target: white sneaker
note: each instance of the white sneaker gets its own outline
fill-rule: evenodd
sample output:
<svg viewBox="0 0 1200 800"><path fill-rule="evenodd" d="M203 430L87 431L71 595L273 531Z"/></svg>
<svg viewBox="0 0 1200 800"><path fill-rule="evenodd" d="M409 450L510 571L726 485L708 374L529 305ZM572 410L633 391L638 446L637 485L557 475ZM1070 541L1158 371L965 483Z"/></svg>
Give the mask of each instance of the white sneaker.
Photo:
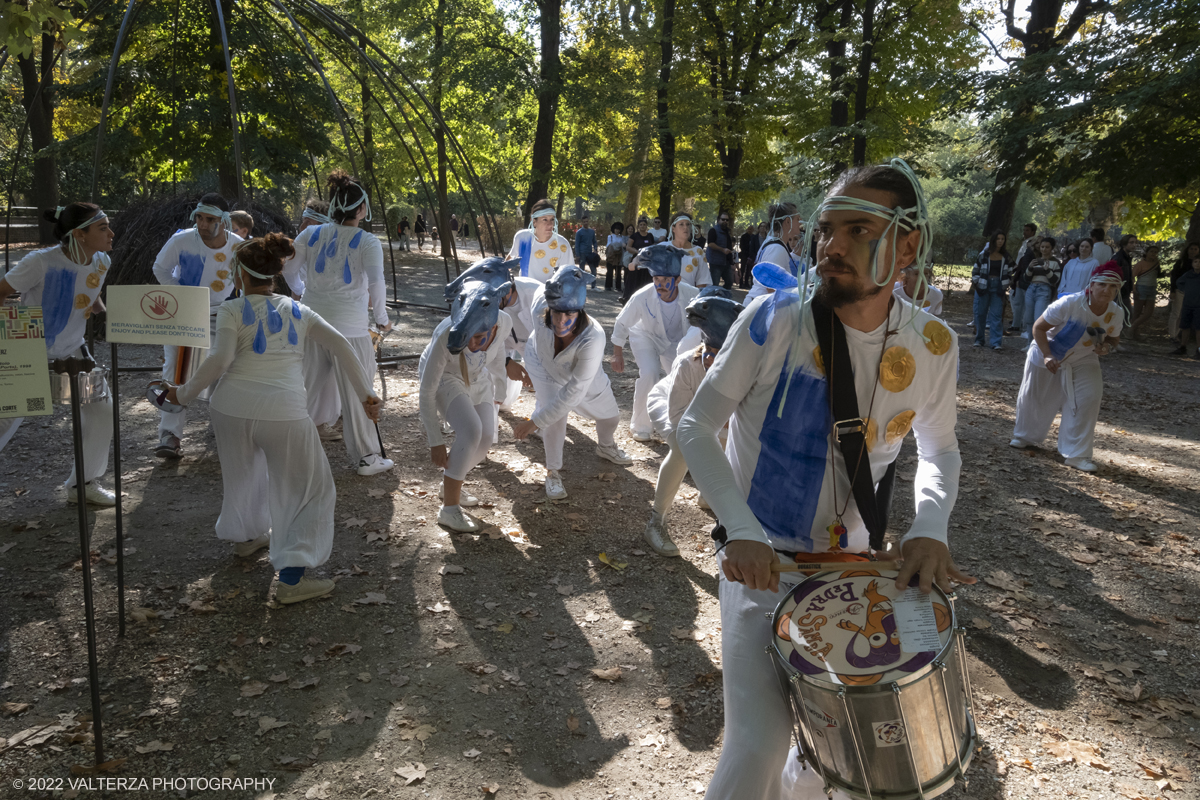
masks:
<svg viewBox="0 0 1200 800"><path fill-rule="evenodd" d="M568 496L558 470L547 470L547 473L544 484L547 497L552 500L562 499Z"/></svg>
<svg viewBox="0 0 1200 800"><path fill-rule="evenodd" d="M270 545L270 534L265 534L257 538L246 542L233 543L233 549L236 556L243 558L249 557L261 549Z"/></svg>
<svg viewBox="0 0 1200 800"><path fill-rule="evenodd" d="M85 503L105 507L114 507L116 503L116 495L93 481L85 484ZM78 492L76 486L67 486L67 503L74 504L78 503Z"/></svg>
<svg viewBox="0 0 1200 800"><path fill-rule="evenodd" d="M1010 440L1009 445L1014 448L1021 449L1026 449L1035 447L1034 444L1020 438L1014 438Z"/></svg>
<svg viewBox="0 0 1200 800"><path fill-rule="evenodd" d="M1093 462L1085 458L1067 458L1064 463L1069 466L1082 471L1092 473L1097 472L1097 465Z"/></svg>
<svg viewBox="0 0 1200 800"><path fill-rule="evenodd" d="M650 442L654 440L653 432L631 431L631 437L634 441L641 442Z"/></svg>
<svg viewBox="0 0 1200 800"><path fill-rule="evenodd" d="M664 516L657 511L653 511L644 532L644 538L648 545L657 553L665 557L679 557L681 554L679 549L670 538L667 525Z"/></svg>
<svg viewBox="0 0 1200 800"><path fill-rule="evenodd" d="M394 466L394 462L390 459L383 458L377 454L372 454L367 456L360 461L356 472L361 476L367 476L374 475L389 470Z"/></svg>
<svg viewBox="0 0 1200 800"><path fill-rule="evenodd" d="M343 439L343 434L328 424L322 424L317 426L317 431L322 442L338 441Z"/></svg>
<svg viewBox="0 0 1200 800"><path fill-rule="evenodd" d="M596 455L615 464L622 465L630 465L635 461L615 444L608 445L597 445L595 449Z"/></svg>
<svg viewBox="0 0 1200 800"><path fill-rule="evenodd" d="M296 585L289 585L276 580L276 601L282 604L291 604L322 597L331 593L337 585L333 579L322 579L303 576Z"/></svg>
<svg viewBox="0 0 1200 800"><path fill-rule="evenodd" d="M460 501L459 505L463 507L473 507L479 505L479 499L468 494L464 491L460 491ZM438 493L439 500L444 500L444 484L439 486Z"/></svg>
<svg viewBox="0 0 1200 800"><path fill-rule="evenodd" d="M465 513L460 506L441 506L438 515L438 524L457 532L473 533L482 529L484 525L470 515Z"/></svg>

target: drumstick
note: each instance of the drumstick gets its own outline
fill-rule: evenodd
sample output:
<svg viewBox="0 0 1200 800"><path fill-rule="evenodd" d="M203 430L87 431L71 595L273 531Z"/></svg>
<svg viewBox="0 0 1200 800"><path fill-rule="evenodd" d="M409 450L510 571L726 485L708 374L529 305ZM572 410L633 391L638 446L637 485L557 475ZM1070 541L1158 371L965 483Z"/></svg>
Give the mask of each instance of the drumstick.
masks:
<svg viewBox="0 0 1200 800"><path fill-rule="evenodd" d="M796 572L811 573L859 569L886 570L898 570L898 561L886 561L836 562L814 562L808 563L790 562L773 562L770 570L774 573Z"/></svg>

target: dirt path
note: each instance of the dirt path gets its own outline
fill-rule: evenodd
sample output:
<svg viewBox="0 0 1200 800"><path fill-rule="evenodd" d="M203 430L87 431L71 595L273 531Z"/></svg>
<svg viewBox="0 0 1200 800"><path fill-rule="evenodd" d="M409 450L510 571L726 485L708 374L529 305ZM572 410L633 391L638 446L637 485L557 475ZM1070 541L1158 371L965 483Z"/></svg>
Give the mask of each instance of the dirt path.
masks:
<svg viewBox="0 0 1200 800"><path fill-rule="evenodd" d="M331 599L283 609L267 602L272 572L265 558L241 562L211 533L221 500L220 470L203 403L189 421L186 457L172 466L151 457L157 419L140 396L142 377L123 377L122 428L125 450L128 609L143 609L123 640L117 638L112 510L92 514L107 757L127 759L112 777L267 780L256 790L185 791L183 796L313 798L475 798L498 786L498 798L696 797L706 785L720 749L722 721L719 621L708 517L686 481L670 521L684 558L658 559L640 541L664 447L622 442L640 461L622 469L594 457L592 426L573 418L567 446L566 503L544 503L541 442L515 443L506 419L497 445L467 483L493 528L480 535L450 535L435 524L437 479L416 416L416 362L386 375L390 401L381 430L397 469L368 479L355 476L340 442L326 445L339 493L334 556L320 572L340 581ZM964 334L959 398L964 477L951 532L953 550L982 583L959 591L958 614L967 628L981 735L970 787L946 797L1198 798L1200 671L1197 664L1198 428L1191 416L1196 364L1165 357L1161 335L1105 360L1106 394L1098 437L1096 477L1067 469L1052 449L1023 453L1007 447L1023 355L1010 337L1003 353L974 349ZM61 413L25 423L0 463L0 797L44 796L50 791L14 791L14 780L49 779L76 796L67 783L72 765L90 765L89 734L78 718L89 710L75 518L59 487L68 467L69 419ZM405 255L399 275L405 300L436 303L441 262ZM411 308L401 310L397 352L419 353L439 315ZM893 531L908 522L915 449L903 452ZM611 331L616 298L592 292L589 307ZM969 315L961 291L948 302L948 318L962 334ZM632 396L632 371L612 378L626 413ZM153 364L153 348L128 348L121 358ZM153 788L136 797L182 796ZM525 394L516 414L527 415L533 398Z"/></svg>

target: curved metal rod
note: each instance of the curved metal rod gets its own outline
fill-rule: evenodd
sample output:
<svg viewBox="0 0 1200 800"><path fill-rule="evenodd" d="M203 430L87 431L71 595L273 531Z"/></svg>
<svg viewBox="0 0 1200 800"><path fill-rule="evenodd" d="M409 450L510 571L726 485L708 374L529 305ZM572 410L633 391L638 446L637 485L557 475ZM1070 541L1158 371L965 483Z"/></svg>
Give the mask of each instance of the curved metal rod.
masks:
<svg viewBox="0 0 1200 800"><path fill-rule="evenodd" d="M353 172L357 174L357 167L349 137L346 130L346 119L342 108L331 86L324 70L317 58L303 30L291 13L279 0L266 0L269 4L276 8L288 18L308 54L310 60L320 76L327 92L333 101L335 110L339 112L338 120L346 147L346 153Z"/></svg>
<svg viewBox="0 0 1200 800"><path fill-rule="evenodd" d="M116 71L119 64L123 43L128 32L137 0L129 0L114 46L113 54L109 67L101 110L101 114L97 129L97 136L94 157L92 180L90 190L90 199L94 204L97 200L98 178L102 157L106 123L111 100Z"/></svg>
<svg viewBox="0 0 1200 800"><path fill-rule="evenodd" d="M494 239L499 243L499 230L482 184L457 139L450 130L438 109L434 107L420 90L393 59L360 30L341 15L312 0L300 0L316 15L322 16L343 29L342 37L348 39L352 37L343 31L349 31L364 39L370 49L377 53L392 70L400 76L414 94L420 99L431 116L446 135L468 174L468 181L479 196L484 207L485 219L493 230ZM432 136L435 130L422 118L422 123ZM406 103L415 110L419 107L406 97ZM454 169L452 160L446 163Z"/></svg>
<svg viewBox="0 0 1200 800"><path fill-rule="evenodd" d="M178 23L180 0L175 0L172 22L172 60L171 97L173 105L173 111L171 125L172 188L172 196L177 195L177 172L178 154L176 137L178 130L179 105L177 83Z"/></svg>
<svg viewBox="0 0 1200 800"><path fill-rule="evenodd" d="M243 177L240 125L234 77L222 4L222 0L212 0L216 11L227 74L227 82L231 114L235 169L235 174L238 185L238 197L239 205L245 205L245 183Z"/></svg>

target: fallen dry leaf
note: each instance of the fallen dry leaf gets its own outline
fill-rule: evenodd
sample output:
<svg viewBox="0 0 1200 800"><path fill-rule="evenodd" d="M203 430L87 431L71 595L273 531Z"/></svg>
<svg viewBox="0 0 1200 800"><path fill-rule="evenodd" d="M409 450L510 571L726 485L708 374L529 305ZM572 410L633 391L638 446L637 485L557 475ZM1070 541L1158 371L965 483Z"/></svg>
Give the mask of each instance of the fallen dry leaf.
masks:
<svg viewBox="0 0 1200 800"><path fill-rule="evenodd" d="M142 754L161 751L170 751L174 749L174 744L162 742L158 740L154 740L143 746L134 747L137 752Z"/></svg>
<svg viewBox="0 0 1200 800"><path fill-rule="evenodd" d="M1043 749L1055 756L1061 762L1067 763L1072 761L1104 770L1111 769L1100 757L1097 748L1093 745L1077 740L1069 740L1067 741L1047 741L1042 744Z"/></svg>
<svg viewBox="0 0 1200 800"><path fill-rule="evenodd" d="M482 754L478 749L472 748L462 753L465 758L472 759L476 758Z"/></svg>
<svg viewBox="0 0 1200 800"><path fill-rule="evenodd" d="M459 643L446 641L440 638L437 638L433 649L439 651L444 651L453 649L459 647Z"/></svg>
<svg viewBox="0 0 1200 800"><path fill-rule="evenodd" d="M267 683L260 681L251 681L242 685L240 692L242 697L252 697L261 695L270 687Z"/></svg>
<svg viewBox="0 0 1200 800"><path fill-rule="evenodd" d="M618 571L624 570L629 564L625 562L619 562L614 559L610 559L605 552L601 552L598 557L600 561Z"/></svg>
<svg viewBox="0 0 1200 800"><path fill-rule="evenodd" d="M275 718L267 716L263 716L258 719L259 727L258 734L262 734L271 730L283 727L290 723L279 721Z"/></svg>
<svg viewBox="0 0 1200 800"><path fill-rule="evenodd" d="M687 640L702 641L707 635L706 633L696 630L684 628L674 628L671 632L672 636L681 640Z"/></svg>
<svg viewBox="0 0 1200 800"><path fill-rule="evenodd" d="M464 567L457 565L445 564L440 568L438 572L443 575L454 574L464 574L465 572Z"/></svg>
<svg viewBox="0 0 1200 800"><path fill-rule="evenodd" d="M394 772L398 776L404 779L406 786L425 778L427 769L424 764L419 762L406 762L403 766L395 768Z"/></svg>
<svg viewBox="0 0 1200 800"><path fill-rule="evenodd" d="M600 680L613 681L619 680L622 676L622 671L620 667L613 667L609 668L594 668L591 670L593 677Z"/></svg>
<svg viewBox="0 0 1200 800"><path fill-rule="evenodd" d="M29 703L4 702L0 704L0 713L4 716L15 716L25 712L33 706Z"/></svg>
<svg viewBox="0 0 1200 800"><path fill-rule="evenodd" d="M501 785L495 782L480 785L480 791L485 795L495 795L500 791Z"/></svg>
<svg viewBox="0 0 1200 800"><path fill-rule="evenodd" d="M311 677L304 679L298 679L291 681L288 685L289 689L301 690L316 687L320 681L320 677Z"/></svg>

